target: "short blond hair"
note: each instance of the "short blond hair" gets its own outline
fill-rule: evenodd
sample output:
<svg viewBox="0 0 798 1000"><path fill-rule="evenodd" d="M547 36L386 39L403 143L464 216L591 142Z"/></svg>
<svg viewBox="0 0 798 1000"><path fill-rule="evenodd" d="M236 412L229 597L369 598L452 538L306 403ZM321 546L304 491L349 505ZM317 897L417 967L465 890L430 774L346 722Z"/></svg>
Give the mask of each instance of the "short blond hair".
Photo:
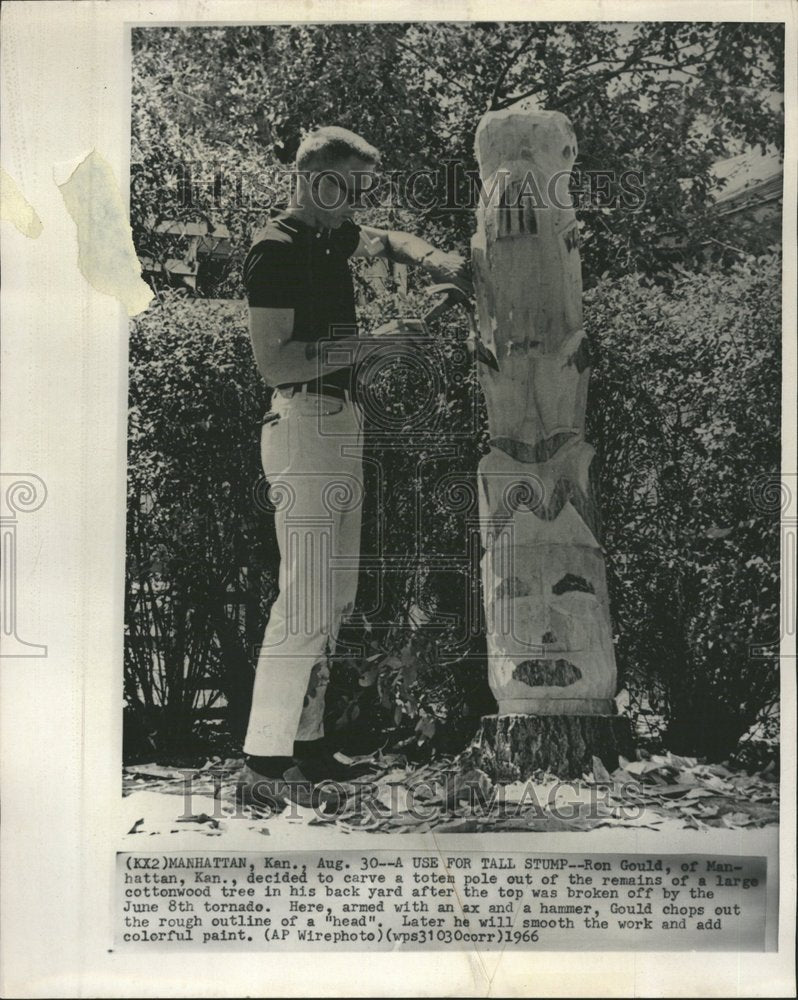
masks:
<svg viewBox="0 0 798 1000"><path fill-rule="evenodd" d="M380 159L379 151L365 140L349 130L336 126L325 126L310 132L301 142L296 155L296 166L301 171L316 171L329 169L349 158L356 158L368 164L379 165Z"/></svg>

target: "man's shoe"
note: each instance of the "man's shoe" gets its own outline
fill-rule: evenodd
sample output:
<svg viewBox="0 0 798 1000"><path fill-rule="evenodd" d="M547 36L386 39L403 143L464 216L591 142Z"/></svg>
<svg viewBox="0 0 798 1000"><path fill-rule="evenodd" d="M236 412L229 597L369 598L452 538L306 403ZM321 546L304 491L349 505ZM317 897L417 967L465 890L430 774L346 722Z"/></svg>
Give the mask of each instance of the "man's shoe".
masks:
<svg viewBox="0 0 798 1000"><path fill-rule="evenodd" d="M315 783L326 781L341 782L350 782L358 778L375 773L375 766L368 762L346 764L337 759L328 748L321 746L303 754L294 756L297 766L306 777Z"/></svg>
<svg viewBox="0 0 798 1000"><path fill-rule="evenodd" d="M298 765L285 771L284 780L290 800L301 806L319 811L326 815L334 814L341 809L347 798L347 792L339 783L340 779L332 778L328 775L322 776L307 773L304 766Z"/></svg>
<svg viewBox="0 0 798 1000"><path fill-rule="evenodd" d="M307 808L319 809L326 814L334 811L342 805L346 797L343 790L334 786L324 786L322 779L313 780L297 766L288 768L281 778L267 777L253 770L249 765L245 765L240 772L236 787L236 801L238 805L251 805L274 814L282 812L291 802Z"/></svg>
<svg viewBox="0 0 798 1000"><path fill-rule="evenodd" d="M240 771L236 784L236 802L238 806L250 805L272 813L282 812L288 804L288 799L286 795L282 778L266 777L253 770L250 766L245 764Z"/></svg>

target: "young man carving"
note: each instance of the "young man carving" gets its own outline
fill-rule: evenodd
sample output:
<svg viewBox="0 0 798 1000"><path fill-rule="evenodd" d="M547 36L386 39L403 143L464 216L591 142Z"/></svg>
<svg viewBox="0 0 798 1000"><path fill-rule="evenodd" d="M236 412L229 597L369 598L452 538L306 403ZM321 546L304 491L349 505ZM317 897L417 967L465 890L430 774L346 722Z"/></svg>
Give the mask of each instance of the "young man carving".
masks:
<svg viewBox="0 0 798 1000"><path fill-rule="evenodd" d="M341 619L354 603L357 585L362 494L362 440L361 415L354 390L353 365L357 354L377 341L357 334L354 292L348 261L351 256L381 257L420 265L439 279L469 289L462 257L441 251L414 235L360 226L353 220L374 180L380 157L377 150L355 134L337 126L312 131L303 141L296 156L297 184L289 205L257 233L244 265L253 352L260 374L274 390L271 410L262 427L261 460L271 489L280 554L279 591L270 615L258 661L250 719L244 749L247 761L243 783L271 782L277 792L291 794L296 787L308 788L325 779L346 780L358 772L338 761L323 735L324 694L328 678L327 655L333 650Z"/></svg>

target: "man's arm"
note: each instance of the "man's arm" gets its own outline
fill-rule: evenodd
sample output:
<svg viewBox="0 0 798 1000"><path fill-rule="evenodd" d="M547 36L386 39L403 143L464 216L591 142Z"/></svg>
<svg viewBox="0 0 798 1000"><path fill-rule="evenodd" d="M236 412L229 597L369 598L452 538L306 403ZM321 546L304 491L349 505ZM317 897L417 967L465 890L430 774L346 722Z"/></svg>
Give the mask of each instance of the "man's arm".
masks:
<svg viewBox="0 0 798 1000"><path fill-rule="evenodd" d="M459 254L442 251L419 237L405 232L382 230L367 226L361 226L360 242L353 255L368 258L378 256L400 263L417 265L428 271L437 281L454 283L463 289L467 294L471 294L473 290L467 271L466 263Z"/></svg>
<svg viewBox="0 0 798 1000"><path fill-rule="evenodd" d="M347 347L354 352L362 341L357 338L335 338L335 341L303 342L291 340L294 324L294 309L280 308L249 307L249 323L251 343L257 367L267 384L273 386L285 383L310 381L321 375L346 366ZM324 347L329 347L334 343L334 349L326 351L322 365L319 361L319 354ZM340 364L335 363L338 358L342 359Z"/></svg>
<svg viewBox="0 0 798 1000"><path fill-rule="evenodd" d="M332 340L305 342L291 340L294 323L294 309L282 308L250 307L249 312L250 337L256 364L261 375L270 386L296 382L306 382L349 365L353 357L362 360L364 350L390 350L392 346L381 339L367 336L355 337L336 337Z"/></svg>

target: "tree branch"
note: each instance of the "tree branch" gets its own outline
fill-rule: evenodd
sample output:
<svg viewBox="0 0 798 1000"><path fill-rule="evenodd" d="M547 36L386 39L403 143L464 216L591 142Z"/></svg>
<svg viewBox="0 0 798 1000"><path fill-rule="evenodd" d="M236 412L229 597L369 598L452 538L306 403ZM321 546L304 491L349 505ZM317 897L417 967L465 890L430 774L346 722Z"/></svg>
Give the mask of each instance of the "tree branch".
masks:
<svg viewBox="0 0 798 1000"><path fill-rule="evenodd" d="M493 106L492 110L502 110L520 101L539 93L542 89L542 84L539 84L530 90L518 95L514 95L504 101Z"/></svg>
<svg viewBox="0 0 798 1000"><path fill-rule="evenodd" d="M633 65L640 66L639 47L636 52L635 49L626 60L601 60L586 64L569 73L578 73L591 66L609 61L621 63L620 68L607 70L593 77L590 84L565 99L564 103L568 103L577 97L581 97L591 89L598 80L605 82L626 72L630 71ZM542 89L542 85L538 84L530 90L518 95L514 95L495 107L494 110L501 110L528 97L533 96ZM667 67L655 67L664 69Z"/></svg>
<svg viewBox="0 0 798 1000"><path fill-rule="evenodd" d="M610 63L620 64L594 76L587 85L563 98L560 105L567 105L581 98L593 88L598 81L606 82L634 69L647 68L655 72L681 72L687 75L695 75L686 70L686 66L703 64L712 53L706 53L699 59L661 63L652 62L650 57L643 57L643 41L638 39L625 59L604 59L594 60L569 70L569 75L575 76L594 66ZM501 102L495 102L492 110L500 110L528 97L533 96L542 89L542 85L538 84L524 93L512 96Z"/></svg>
<svg viewBox="0 0 798 1000"><path fill-rule="evenodd" d="M647 68L655 72L679 72L689 76L697 76L702 79L702 75L690 73L685 67L692 65L702 65L711 60L714 50L703 54L701 58L697 58L683 62L673 61L660 64L651 61L652 57L642 57L642 44L637 42L628 56L623 62L619 69L608 70L597 76L603 83L635 69ZM567 96L560 102L560 106L567 106L582 97L591 90L595 83L595 78L591 83Z"/></svg>
<svg viewBox="0 0 798 1000"><path fill-rule="evenodd" d="M597 75L596 79L592 80L590 84L571 94L566 96L559 102L560 106L565 106L580 98L590 91L598 80L604 83L631 70L640 60L642 52L642 43L639 39L633 46L629 54L618 69L611 69Z"/></svg>
<svg viewBox="0 0 798 1000"><path fill-rule="evenodd" d="M511 68L515 65L522 54L528 50L535 38L537 29L533 29L521 43L517 47L512 55L502 70L492 89L491 95L488 102L488 110L499 110L498 103L498 96L501 89Z"/></svg>
<svg viewBox="0 0 798 1000"><path fill-rule="evenodd" d="M395 36L391 36L395 44L409 52L416 58L422 62L429 68L433 70L439 78L455 87L465 94L471 99L473 98L473 91L456 80L448 79L442 76L439 68L429 59L403 40Z"/></svg>

